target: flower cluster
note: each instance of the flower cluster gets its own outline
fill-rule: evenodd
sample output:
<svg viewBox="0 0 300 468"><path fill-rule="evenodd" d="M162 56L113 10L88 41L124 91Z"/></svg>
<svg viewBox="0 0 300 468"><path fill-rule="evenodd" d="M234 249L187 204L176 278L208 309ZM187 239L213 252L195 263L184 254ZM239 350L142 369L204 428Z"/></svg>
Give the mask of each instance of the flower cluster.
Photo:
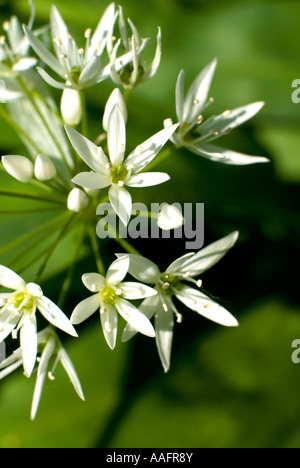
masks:
<svg viewBox="0 0 300 468"><path fill-rule="evenodd" d="M189 308L206 318L223 326L234 327L238 325L236 318L202 291L202 281L197 278L214 265L233 247L239 237L236 231L196 252L185 254L176 260L164 271L114 232L116 242L125 249L107 268L102 255L103 245L96 232L101 205L109 200L110 208L125 227L133 215L132 189L158 186L170 180L170 174L152 171L157 155L166 156L173 150L184 147L192 152L217 162L241 165L266 162L265 157L245 155L216 146L212 142L253 117L264 106L260 101L204 119L203 113L212 101L208 95L216 64L216 59L200 73L184 97L184 71L180 72L176 87L176 122L166 115L157 132L127 153L126 125L130 124L130 113L127 107L129 91L151 79L159 68L162 50L162 32L158 27L155 53L152 63L147 67L141 57L150 39L140 37L138 30L130 18L126 22L121 5L109 4L94 31L90 27L84 31L84 47L78 46L57 8L52 5L49 26L34 30L35 9L31 1L31 15L28 25L22 25L15 16L4 24L4 34L0 39L1 116L11 125L24 143L26 155L2 154L1 171L5 180L10 176L15 180L10 191L0 189L0 195L23 201L29 198L40 204L41 209L27 210L29 215L51 211L58 213L47 222L0 248L0 255L18 249L18 255L10 259L9 267L0 264L0 286L5 289L0 294L0 343L12 336L13 340L20 336L20 346L0 364L0 380L21 366L27 378L37 373L31 416L35 418L47 374L52 381L56 363L61 362L79 397L85 399L74 367L63 346L58 334L62 331L74 337L78 336L74 327L99 310L104 337L111 350L116 347L119 323L125 325L121 341L127 341L138 332L155 340L161 362L166 373L170 369L174 316L180 324L184 307ZM78 239L73 257L67 262L68 270L57 304L45 297L40 285L45 280L47 269L57 247L71 233ZM72 274L87 240L96 268L82 276L82 283L93 294L79 303L69 319L62 310L72 282ZM117 86L108 97L102 117L103 132L91 140L85 90L110 79ZM184 224L184 218L175 206L166 204L156 219L159 227L168 231ZM58 104L51 93L51 87L61 91L61 98ZM36 274L25 281L18 273L27 277L32 266L36 267ZM39 316L49 323L39 332ZM22 261L29 253L31 257L28 264ZM27 214L22 204L18 213ZM126 280L130 274L136 281Z"/></svg>

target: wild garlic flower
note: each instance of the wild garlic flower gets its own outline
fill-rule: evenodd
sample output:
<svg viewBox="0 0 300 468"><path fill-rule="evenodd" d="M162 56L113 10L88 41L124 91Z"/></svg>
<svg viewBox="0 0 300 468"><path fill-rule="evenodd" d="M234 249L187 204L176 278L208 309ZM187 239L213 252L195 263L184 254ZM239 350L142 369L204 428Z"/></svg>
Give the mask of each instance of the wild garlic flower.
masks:
<svg viewBox="0 0 300 468"><path fill-rule="evenodd" d="M257 156L251 156L217 146L211 143L217 139L230 133L233 129L247 121L254 116L260 111L264 104L263 102L257 102L231 110L226 110L220 115L213 115L205 121L203 113L208 106L215 101L211 98L208 99L208 94L216 67L217 61L213 60L209 65L204 68L194 81L184 97L184 82L185 74L183 69L179 74L176 86L176 111L178 120L180 124L177 132L172 136L171 141L178 147L185 147L192 152L211 160L227 164L240 165L268 162L268 158ZM172 119L168 119L164 121L165 128L172 124Z"/></svg>
<svg viewBox="0 0 300 468"><path fill-rule="evenodd" d="M201 291L202 281L194 279L216 264L236 242L238 237L238 232L234 232L195 253L189 253L177 259L167 268L165 272L161 272L156 264L144 257L130 254L130 262L129 273L138 280L148 284L155 285L158 295L145 299L138 309L150 320L154 315L155 321L156 343L159 355L165 372L169 370L170 365L174 323L174 313L178 322L181 323L182 317L173 301L175 297L187 307L208 319L226 327L237 327L238 323L231 313ZM123 334L122 341L128 341L136 332L131 324L126 326ZM122 259L122 255L117 255Z"/></svg>
<svg viewBox="0 0 300 468"><path fill-rule="evenodd" d="M65 315L51 300L44 296L43 292L40 286L34 283L26 283L21 277L11 270L0 264L0 285L5 288L15 292L0 293L0 342L4 341L10 333L15 339L19 330L22 355L22 359L26 376L30 376L34 367L37 353L37 332L36 309L38 309L45 319L56 327L77 338L77 333L69 320Z"/></svg>
<svg viewBox="0 0 300 468"><path fill-rule="evenodd" d="M129 269L129 256L125 255L120 259L115 260L109 268L105 277L97 273L91 273L83 275L82 280L86 288L94 294L80 303L75 309L71 317L71 322L76 325L82 322L88 318L99 309L100 311L101 322L104 336L110 348L114 349L116 344L118 320L118 313L122 316L128 324L134 327L134 329L143 334L150 337L155 337L155 332L151 323L144 314L139 311L130 301L150 297L157 294L157 291L141 283L123 281Z"/></svg>
<svg viewBox="0 0 300 468"><path fill-rule="evenodd" d="M3 27L6 36L2 35L0 38L0 77L17 77L20 73L31 69L37 65L37 59L29 55L30 44L27 38L24 34L21 24L16 16L12 16L10 20L4 22ZM31 12L31 16L28 25L28 30L32 29L35 16L35 11L33 2L30 2ZM35 35L39 33L39 31L35 31Z"/></svg>
<svg viewBox="0 0 300 468"><path fill-rule="evenodd" d="M53 381L55 378L54 373L58 363L60 362L65 370L78 396L83 400L85 400L80 381L73 364L71 360L55 332L51 327L48 327L37 334L37 344L38 356L37 360L38 364L37 369L37 375L33 398L31 410L31 419L34 420L37 412L46 378L48 376L49 380ZM18 348L13 354L3 361L0 365L0 380L1 380L23 365L24 365L22 353L22 349ZM49 371L50 364L51 360L51 367Z"/></svg>
<svg viewBox="0 0 300 468"><path fill-rule="evenodd" d="M101 82L110 76L110 64L103 66L101 59L102 54L105 49L108 37L111 37L116 17L115 12L115 5L112 3L107 7L93 34L90 28L85 31L85 37L86 43L84 48L79 48L70 33L62 17L56 7L52 5L50 21L51 25L52 39L55 55L27 28L25 26L25 33L32 47L40 58L59 76L63 78L63 82L58 81L51 76L41 67L36 68L44 80L51 86L55 88L62 89L69 88L78 90L92 86ZM118 69L125 65L131 56L125 55L119 58L116 65Z"/></svg>
<svg viewBox="0 0 300 468"><path fill-rule="evenodd" d="M66 126L66 130L73 147L86 164L92 169L92 172L83 172L75 176L72 180L72 182L86 189L102 189L110 186L108 194L110 202L114 210L124 224L127 225L130 219L132 211L132 199L130 194L125 187L147 187L157 185L167 181L171 178L165 173L157 172L142 172L155 157L165 144L176 129L178 125L174 125L157 133L139 146L125 159L126 141L126 132L124 116L117 104L109 114L107 136L109 160L101 147L97 147L94 143L87 139L71 127Z"/></svg>
<svg viewBox="0 0 300 468"><path fill-rule="evenodd" d="M123 9L119 6L119 28L121 39L113 49L111 41L110 48L109 47L111 58L111 78L117 85L121 85L125 88L133 88L140 84L149 80L156 74L161 60L161 29L158 27L157 41L157 45L154 59L148 69L145 69L145 65L142 61L142 53L149 40L140 38L139 34L136 27L129 18L128 21L132 34L131 38L128 37L127 26L123 13ZM117 54L120 44L122 45L122 49L132 56L131 61L120 70L118 64Z"/></svg>

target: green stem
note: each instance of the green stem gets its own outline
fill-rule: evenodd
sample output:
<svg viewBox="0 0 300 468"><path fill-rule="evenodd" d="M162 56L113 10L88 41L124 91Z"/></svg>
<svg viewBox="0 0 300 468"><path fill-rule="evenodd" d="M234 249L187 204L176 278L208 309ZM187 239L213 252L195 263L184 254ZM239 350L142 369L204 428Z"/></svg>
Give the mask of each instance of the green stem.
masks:
<svg viewBox="0 0 300 468"><path fill-rule="evenodd" d="M83 90L80 90L79 92L81 108L81 120L82 132L83 136L88 137L88 121L87 112L86 101L86 97Z"/></svg>
<svg viewBox="0 0 300 468"><path fill-rule="evenodd" d="M74 219L77 215L77 212L70 217L59 233L59 234L53 243L45 250L48 252L46 257L38 271L36 278L34 281L35 283L39 283L44 272L51 258L51 257L59 243L67 234L72 223ZM40 258L40 254L38 258ZM27 265L26 270L28 267Z"/></svg>
<svg viewBox="0 0 300 468"><path fill-rule="evenodd" d="M63 283L57 304L59 308L62 308L64 304L66 298L69 291L74 273L75 266L77 262L79 256L80 250L84 241L86 234L87 227L84 225L80 235L79 238L78 243L75 250L75 254L73 258L73 261L69 269L66 277Z"/></svg>
<svg viewBox="0 0 300 468"><path fill-rule="evenodd" d="M99 245L96 234L95 229L93 225L90 225L89 230L89 234L93 252L95 257L97 267L100 274L105 275L105 270L102 259L101 258L100 252Z"/></svg>
<svg viewBox="0 0 300 468"><path fill-rule="evenodd" d="M17 198L21 198L39 201L53 203L66 206L66 200L64 199L55 198L43 196L41 196L37 194L31 194L19 192L14 192L2 190L0 190L0 195L10 197Z"/></svg>
<svg viewBox="0 0 300 468"><path fill-rule="evenodd" d="M71 213L67 212L60 216L56 217L53 219L42 225L30 232L14 240L5 246L0 249L0 255L1 255L7 252L12 249L13 249L26 242L32 238L37 236L47 230L51 229L62 221L68 216L69 218L70 214Z"/></svg>

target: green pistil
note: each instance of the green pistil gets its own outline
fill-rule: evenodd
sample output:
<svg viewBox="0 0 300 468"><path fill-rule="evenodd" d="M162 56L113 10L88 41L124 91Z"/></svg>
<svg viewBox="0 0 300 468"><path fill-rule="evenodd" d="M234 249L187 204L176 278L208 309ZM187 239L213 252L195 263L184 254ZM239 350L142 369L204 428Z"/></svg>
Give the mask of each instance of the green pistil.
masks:
<svg viewBox="0 0 300 468"><path fill-rule="evenodd" d="M23 306L21 310L21 312L26 311L28 311L32 309L34 304L34 300L32 295L28 295L28 293L22 292L17 294L16 294L14 298L14 306L16 309L20 309L19 308L26 298L27 298L27 300Z"/></svg>
<svg viewBox="0 0 300 468"><path fill-rule="evenodd" d="M134 69L132 63L131 63L124 67L120 73L120 77L122 81L125 85L132 86L131 79L132 74ZM145 73L143 66L139 65L138 70L136 81L133 85L134 86L138 85L142 80Z"/></svg>
<svg viewBox="0 0 300 468"><path fill-rule="evenodd" d="M81 71L82 71L80 67L73 67L71 71L71 75L72 79L75 84L78 84L81 73Z"/></svg>
<svg viewBox="0 0 300 468"><path fill-rule="evenodd" d="M113 288L109 287L105 287L101 292L101 294L103 301L106 305L113 305L118 297L115 290Z"/></svg>
<svg viewBox="0 0 300 468"><path fill-rule="evenodd" d="M128 173L128 171L126 167L121 165L122 166L116 166L116 165L111 168L110 173L112 183L117 184L124 183Z"/></svg>
<svg viewBox="0 0 300 468"><path fill-rule="evenodd" d="M171 274L166 273L161 276L159 281L156 286L160 293L164 294L165 295L172 296L174 293L174 289L180 287L180 279L179 279L175 276Z"/></svg>

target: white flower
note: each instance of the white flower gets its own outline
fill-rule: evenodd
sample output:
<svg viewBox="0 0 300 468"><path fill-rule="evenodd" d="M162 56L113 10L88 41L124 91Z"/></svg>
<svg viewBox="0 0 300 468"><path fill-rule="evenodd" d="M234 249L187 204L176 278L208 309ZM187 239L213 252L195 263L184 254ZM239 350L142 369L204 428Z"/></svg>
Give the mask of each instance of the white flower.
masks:
<svg viewBox="0 0 300 468"><path fill-rule="evenodd" d="M42 181L47 181L52 179L56 177L57 173L57 171L53 163L49 157L45 155L38 155L35 161L34 169L34 173L37 180Z"/></svg>
<svg viewBox="0 0 300 468"><path fill-rule="evenodd" d="M57 335L54 330L49 327L37 334L37 343L38 353L40 356L38 360L37 375L32 404L31 413L31 419L34 420L37 412L45 381L47 376L50 380L54 380L54 372L58 363L60 362L64 368L78 396L83 400L85 399L79 379L75 369L67 353L63 347ZM1 363L0 364L0 381L15 370L23 365L22 349L18 348L15 352ZM50 360L53 361L50 372L49 370Z"/></svg>
<svg viewBox="0 0 300 468"><path fill-rule="evenodd" d="M130 194L125 187L147 187L157 185L167 181L171 178L165 173L141 172L155 157L165 144L176 129L178 124L162 130L137 147L125 160L126 140L126 133L124 117L118 106L116 104L109 116L107 137L108 143L109 160L105 155L101 147L98 147L79 133L70 127L66 127L67 134L74 148L87 165L91 168L93 172L83 172L77 175L71 182L87 189L99 189L110 187L109 192L109 200L115 212L120 218L124 225L128 225L132 211L132 199Z"/></svg>
<svg viewBox="0 0 300 468"><path fill-rule="evenodd" d="M182 316L178 311L173 301L173 297L181 301L184 305L208 319L227 327L237 327L238 323L231 313L202 292L199 288L203 285L201 280L195 280L194 277L199 276L218 262L236 242L238 237L238 232L234 232L195 253L189 253L177 259L162 273L156 264L143 257L129 254L130 262L129 273L140 281L150 284L155 284L158 295L145 299L139 309L150 320L154 315L155 319L156 342L159 355L165 372L169 371L170 363L175 313L179 324L182 320ZM127 341L136 333L133 326L126 325L122 340ZM197 289L185 284L185 281L197 286ZM120 259L123 255L118 255Z"/></svg>
<svg viewBox="0 0 300 468"><path fill-rule="evenodd" d="M59 89L70 88L78 90L92 86L99 83L109 77L110 73L110 64L103 67L100 58L106 46L107 38L111 37L116 17L115 12L115 6L113 2L107 8L98 24L94 33L89 28L85 32L85 37L86 43L85 48L79 48L70 33L63 19L55 6L52 6L51 13L51 23L52 41L56 56L51 53L47 48L28 28L24 27L26 35L32 47L42 60L59 76L63 78L63 82L58 81L52 77L42 68L38 67L38 71L42 77L49 85ZM130 60L130 56L126 54L118 59L117 68L121 68Z"/></svg>
<svg viewBox="0 0 300 468"><path fill-rule="evenodd" d="M67 206L69 210L75 212L79 212L88 206L89 202L89 199L87 195L81 190L77 188L74 188L69 194L67 204Z"/></svg>
<svg viewBox="0 0 300 468"><path fill-rule="evenodd" d="M172 136L172 142L179 147L185 147L194 153L212 160L227 164L240 165L244 165L256 163L268 162L269 161L266 157L251 156L219 147L211 143L217 139L229 133L233 129L247 121L254 116L260 111L264 104L263 102L257 102L231 110L227 110L218 116L213 115L208 119L204 121L203 111L213 102L212 98L208 99L208 95L213 76L216 68L217 61L213 60L196 78L187 93L186 97L184 97L184 80L185 74L183 70L179 74L176 87L176 111L178 120L180 125L177 132ZM165 122L166 127L172 124L172 120L168 118Z"/></svg>
<svg viewBox="0 0 300 468"><path fill-rule="evenodd" d="M123 14L123 10L121 6L119 6L119 28L121 36L121 41L118 42L114 49L110 45L111 57L111 78L116 84L121 85L126 88L133 88L139 84L147 81L153 77L157 71L161 60L161 29L158 27L157 41L157 45L154 60L146 71L142 62L141 54L150 39L141 39L135 26L129 18L128 21L132 34L131 38L128 37L127 30L127 25ZM119 72L117 54L120 43L122 45L122 49L132 56L132 60Z"/></svg>
<svg viewBox="0 0 300 468"><path fill-rule="evenodd" d="M4 22L3 27L4 30L7 35L7 40L5 36L0 36L0 75L3 77L13 77L17 76L21 73L30 69L37 65L37 58L29 56L30 43L24 34L21 24L16 16L12 16L10 20ZM30 3L31 11L31 15L27 29L31 30L34 22L35 12L32 0ZM42 30L35 31L35 34L39 34Z"/></svg>
<svg viewBox="0 0 300 468"><path fill-rule="evenodd" d="M71 126L75 126L79 124L81 120L82 115L81 108L81 103L79 94L77 90L69 89L64 89L62 94L61 103L61 112L63 120L65 123Z"/></svg>
<svg viewBox="0 0 300 468"><path fill-rule="evenodd" d="M20 339L24 369L26 375L30 376L34 367L37 353L37 334L36 309L53 325L71 335L77 337L77 333L69 320L65 315L51 300L44 296L43 292L39 285L32 283L27 284L22 278L11 270L0 264L0 285L9 290L14 290L14 292L0 294L0 342L6 339L10 332L15 339L20 329Z"/></svg>
<svg viewBox="0 0 300 468"><path fill-rule="evenodd" d="M79 324L88 318L99 309L104 336L110 348L114 349L116 343L118 318L119 313L134 329L147 336L154 337L155 333L151 322L133 305L128 300L140 299L156 295L157 291L140 283L132 282L123 282L129 267L129 256L125 255L120 259L115 260L109 268L105 277L97 273L84 274L82 280L87 289L94 294L80 303L75 309L71 317L72 324Z"/></svg>
<svg viewBox="0 0 300 468"><path fill-rule="evenodd" d="M26 183L30 182L33 177L34 173L34 166L32 162L27 158L23 156L17 155L6 155L2 157L2 163L6 171L14 178L22 183Z"/></svg>
<svg viewBox="0 0 300 468"><path fill-rule="evenodd" d="M164 204L164 205L158 215L158 225L161 229L166 230L176 229L180 227L185 223L184 218L181 211L174 205Z"/></svg>

